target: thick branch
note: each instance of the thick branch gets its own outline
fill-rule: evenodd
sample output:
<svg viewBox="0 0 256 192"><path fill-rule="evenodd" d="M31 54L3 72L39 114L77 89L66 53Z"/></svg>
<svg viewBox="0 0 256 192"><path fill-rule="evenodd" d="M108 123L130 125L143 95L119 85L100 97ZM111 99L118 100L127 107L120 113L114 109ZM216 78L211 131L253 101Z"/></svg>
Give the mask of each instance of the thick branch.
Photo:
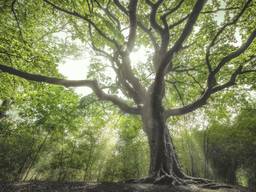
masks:
<svg viewBox="0 0 256 192"><path fill-rule="evenodd" d="M47 77L42 75L29 73L4 65L0 64L0 70L3 72L11 74L22 78L30 81L34 81L39 82L52 84L65 86L66 87L75 87L86 86L92 89L96 95L100 100L110 101L117 106L123 111L127 113L138 114L139 110L136 108L131 107L127 105L125 101L118 97L114 95L109 95L104 92L99 86L96 80L68 80L50 77Z"/></svg>
<svg viewBox="0 0 256 192"><path fill-rule="evenodd" d="M127 46L127 51L129 52L133 49L135 41L136 36L137 22L137 14L136 16L137 6L138 0L130 0L129 7L129 15L130 27L128 39Z"/></svg>
<svg viewBox="0 0 256 192"><path fill-rule="evenodd" d="M203 7L206 2L206 0L197 0L196 4L195 4L191 13L183 30L180 36L173 46L165 55L158 69L155 79L153 95L154 99L158 100L159 99L158 96L159 93L162 93L164 86L164 79L165 73L169 63L170 63L175 53L179 51L183 47L182 45L183 43L188 37L191 33L194 25ZM158 103L154 105L159 105L159 103Z"/></svg>
<svg viewBox="0 0 256 192"><path fill-rule="evenodd" d="M178 108L170 109L165 111L165 117L167 118L171 116L181 115L186 114L195 110L201 107L206 104L207 100L211 97L210 96L217 92L221 91L227 88L234 86L239 75L246 74L244 73L256 72L256 70L252 69L253 70L243 70L243 65L241 64L231 75L228 81L227 82L220 85L218 85L214 87L208 87L206 91L204 92L202 96L195 101L194 102L182 107Z"/></svg>
<svg viewBox="0 0 256 192"><path fill-rule="evenodd" d="M168 52L165 59L167 62L163 65L168 65L168 62L172 58L174 53L178 52L182 47L182 45L184 42L188 37L191 33L197 19L203 7L206 2L206 0L198 0L193 8L192 12L189 15L189 17L185 26L179 38L175 43L174 45Z"/></svg>
<svg viewBox="0 0 256 192"><path fill-rule="evenodd" d="M119 62L118 55L117 53L116 53L112 61L112 66L114 70L117 75L118 81L125 89L130 97L134 99L135 103L139 104L141 101L141 96L139 92L135 90L137 89L133 87L131 83L129 83L129 78L131 82L133 78L134 80L132 81L138 81L131 73L130 75L128 74L133 72L130 71L127 75L127 71L126 68L128 67L130 67ZM116 66L114 65L115 63L116 65ZM138 83L140 82L136 82Z"/></svg>
<svg viewBox="0 0 256 192"><path fill-rule="evenodd" d="M156 74L155 81L153 85L152 102L152 104L153 110L157 110L161 111L165 113L162 104L162 98L164 91L164 80L165 72L175 53L179 51L182 47L183 42L186 40L191 33L194 25L203 7L206 2L206 0L197 0L190 15L186 24L178 39L175 43L173 47L169 50L162 61ZM175 109L174 111L171 111L171 115L177 113ZM155 116L155 118L161 118L161 116ZM192 104L194 105L198 105L201 103L197 104L199 103ZM164 113L165 117L169 117L165 114ZM186 105L185 107L182 108L186 108Z"/></svg>
<svg viewBox="0 0 256 192"><path fill-rule="evenodd" d="M128 12L125 7L121 4L119 0L114 0L115 5L124 13L127 15L128 15Z"/></svg>
<svg viewBox="0 0 256 192"><path fill-rule="evenodd" d="M122 65L119 66L120 70L122 70L125 77L132 85L138 97L143 97L144 88L143 88L139 82L139 81L134 75L131 68L130 63L129 57L129 53L121 50L121 45L120 45L113 39L112 39L106 35L103 31L98 28L98 26L85 15L82 15L74 11L71 11L64 8L62 8L52 3L48 0L44 0L44 1L52 6L56 9L63 12L74 16L82 19L89 23L101 36L107 40L115 45L119 53L121 54L123 61ZM136 30L136 12L134 12L134 7L135 9L137 5L136 1L131 1L130 8L128 14L130 16L132 29L128 42L128 47L132 48L132 47L134 43ZM114 2L120 3L118 0ZM120 6L122 7L121 3Z"/></svg>
<svg viewBox="0 0 256 192"><path fill-rule="evenodd" d="M206 104L206 102L210 96L211 95L211 91L209 88L201 97L194 102L186 105L184 106L183 107L170 109L165 111L165 117L167 118L171 116L174 116L186 114L195 110L201 107Z"/></svg>
<svg viewBox="0 0 256 192"><path fill-rule="evenodd" d="M213 71L213 75L217 74L224 65L228 62L242 54L251 44L254 40L256 36L256 29L254 29L248 38L246 42L241 45L240 48L226 56L221 60L217 66Z"/></svg>
<svg viewBox="0 0 256 192"><path fill-rule="evenodd" d="M234 85L237 77L241 72L242 67L239 67L231 76L230 80L228 82L214 88L208 88L201 97L200 97L195 101L191 103L179 108L175 108L171 109L165 111L165 117L167 118L171 116L174 116L186 114L196 110L197 109L205 105L212 94L213 94Z"/></svg>
<svg viewBox="0 0 256 192"><path fill-rule="evenodd" d="M151 7L150 19L150 23L153 29L155 29L157 32L162 33L163 28L157 23L156 19L157 11L160 5L162 4L163 0L159 0L155 3L153 3L149 0L144 1Z"/></svg>
<svg viewBox="0 0 256 192"><path fill-rule="evenodd" d="M140 27L142 31L144 31L148 36L150 40L153 45L155 50L157 50L159 46L158 46L156 38L150 29L147 28L141 21L137 20L137 24L139 28ZM125 15L129 16L129 11L121 4L119 0L114 0L115 5L119 8L119 10L125 14Z"/></svg>

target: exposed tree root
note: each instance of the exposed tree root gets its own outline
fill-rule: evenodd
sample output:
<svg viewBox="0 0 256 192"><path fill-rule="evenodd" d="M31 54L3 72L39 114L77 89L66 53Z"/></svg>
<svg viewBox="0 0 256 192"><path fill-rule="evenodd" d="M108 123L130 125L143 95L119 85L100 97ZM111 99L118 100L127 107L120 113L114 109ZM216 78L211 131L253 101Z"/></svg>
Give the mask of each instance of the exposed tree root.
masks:
<svg viewBox="0 0 256 192"><path fill-rule="evenodd" d="M200 188L211 189L215 189L228 188L230 189L235 188L234 186L225 184L216 183L210 180L202 178L198 178L194 177L186 176L183 178L181 178L166 174L164 174L164 175L156 177L151 176L139 179L132 179L125 182L128 183L146 183L160 185L180 186L181 185L195 185Z"/></svg>
<svg viewBox="0 0 256 192"><path fill-rule="evenodd" d="M165 175L154 177L155 176L151 176L139 179L134 179L126 181L126 183L146 183L160 185L170 185L175 186L182 185L186 185L186 184L185 180L179 178L168 174L163 174Z"/></svg>
<svg viewBox="0 0 256 192"><path fill-rule="evenodd" d="M184 179L187 184L206 184L213 183L213 181L208 179L196 177L193 177L185 175L183 179Z"/></svg>
<svg viewBox="0 0 256 192"><path fill-rule="evenodd" d="M138 179L130 179L125 181L125 183L153 183L154 182L154 178L149 176L147 177L146 177Z"/></svg>
<svg viewBox="0 0 256 192"><path fill-rule="evenodd" d="M154 180L153 184L166 185L170 185L174 186L181 185L185 185L186 183L181 179L177 177L175 177L171 175L166 174L164 175L160 176L162 177L158 177Z"/></svg>
<svg viewBox="0 0 256 192"><path fill-rule="evenodd" d="M201 188L214 189L228 188L232 189L230 188L234 188L234 186L229 185L225 184L213 183L207 183L209 184L205 184L199 185L197 186Z"/></svg>

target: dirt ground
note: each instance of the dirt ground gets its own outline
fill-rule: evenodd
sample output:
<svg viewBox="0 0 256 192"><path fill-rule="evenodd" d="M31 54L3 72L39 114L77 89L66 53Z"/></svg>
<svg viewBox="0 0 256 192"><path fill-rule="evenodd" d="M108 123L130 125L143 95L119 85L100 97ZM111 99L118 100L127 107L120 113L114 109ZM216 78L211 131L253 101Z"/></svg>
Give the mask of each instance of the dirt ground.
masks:
<svg viewBox="0 0 256 192"><path fill-rule="evenodd" d="M136 184L114 183L107 183L97 184L89 183L91 184L80 182L35 182L12 183L4 182L0 182L0 192L241 192L245 191L241 189L219 189L217 190L201 189L193 185L187 186L172 187L167 185L140 184Z"/></svg>

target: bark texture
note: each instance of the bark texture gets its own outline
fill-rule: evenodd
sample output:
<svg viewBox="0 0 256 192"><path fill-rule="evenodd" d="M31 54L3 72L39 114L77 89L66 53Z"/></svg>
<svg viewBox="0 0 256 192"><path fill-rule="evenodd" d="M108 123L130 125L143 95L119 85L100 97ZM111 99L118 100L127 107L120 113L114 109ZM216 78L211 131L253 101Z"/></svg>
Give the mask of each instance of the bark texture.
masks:
<svg viewBox="0 0 256 192"><path fill-rule="evenodd" d="M147 136L149 144L150 150L150 159L149 178L149 182L162 183L162 184L166 183L179 184L183 183L181 179L185 178L185 176L182 172L180 166L178 162L177 157L173 143L170 136L169 130L167 126L163 111L162 109L157 110L153 109L152 104L152 98L149 94L145 99L143 106L142 113L143 129Z"/></svg>
<svg viewBox="0 0 256 192"><path fill-rule="evenodd" d="M248 192L256 192L256 174L255 173L251 173L251 174L248 181Z"/></svg>

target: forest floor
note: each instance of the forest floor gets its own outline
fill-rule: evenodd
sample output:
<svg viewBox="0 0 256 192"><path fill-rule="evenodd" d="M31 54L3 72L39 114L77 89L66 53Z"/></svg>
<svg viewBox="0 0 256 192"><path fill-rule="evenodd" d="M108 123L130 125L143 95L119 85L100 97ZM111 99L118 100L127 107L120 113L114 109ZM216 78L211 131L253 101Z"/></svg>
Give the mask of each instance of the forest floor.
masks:
<svg viewBox="0 0 256 192"><path fill-rule="evenodd" d="M241 192L245 191L241 189L220 189L216 190L202 189L197 187L193 185L189 186L181 186L173 187L166 185L140 184L136 184L114 183L104 183L100 184L94 183L96 184L90 183L91 184L80 182L32 182L14 183L0 182L0 192Z"/></svg>

